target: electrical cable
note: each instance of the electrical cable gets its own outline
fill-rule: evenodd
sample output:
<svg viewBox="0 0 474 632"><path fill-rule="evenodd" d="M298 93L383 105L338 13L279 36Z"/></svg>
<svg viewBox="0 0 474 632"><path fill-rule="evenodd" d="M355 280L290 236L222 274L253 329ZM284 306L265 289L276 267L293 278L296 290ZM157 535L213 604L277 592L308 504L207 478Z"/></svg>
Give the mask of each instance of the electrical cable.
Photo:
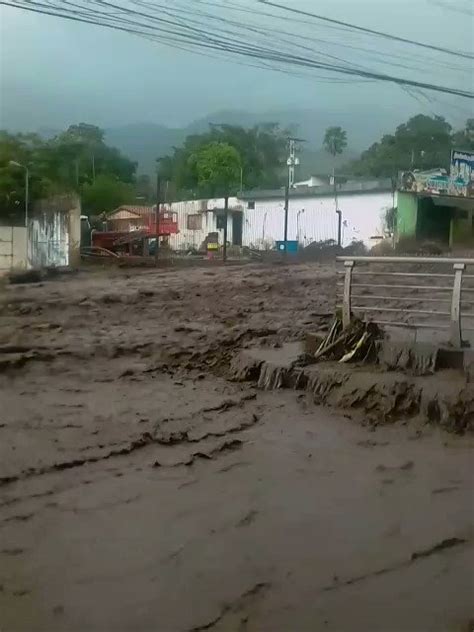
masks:
<svg viewBox="0 0 474 632"><path fill-rule="evenodd" d="M457 51L421 42L416 41L386 33L376 30L368 28L312 13L299 9L291 8L269 0L257 0L259 3L286 11L328 22L329 23L336 24L356 30L403 43L421 47L451 55L461 57L468 59L474 59L474 54L461 51Z"/></svg>
<svg viewBox="0 0 474 632"><path fill-rule="evenodd" d="M304 69L319 69L327 72L342 74L353 79L387 81L399 85L445 93L467 98L474 98L474 94L468 91L405 78L374 71L347 62L338 57L331 55L324 56L321 52L306 48L317 55L320 59L295 54L244 40L236 36L225 39L220 35L210 34L200 22L195 20L183 21L181 17L159 4L154 4L154 10L161 8L165 17L119 5L105 0L88 0L86 6L64 0L46 3L30 0L2 1L3 5L104 27L126 32L177 47L182 46L192 50L202 49L224 53L227 57L237 55L240 61L251 59L253 64L257 63L262 67L294 75L297 67L299 74ZM227 36L232 36L233 32L221 27L217 32ZM340 63L328 63L327 59L334 59Z"/></svg>

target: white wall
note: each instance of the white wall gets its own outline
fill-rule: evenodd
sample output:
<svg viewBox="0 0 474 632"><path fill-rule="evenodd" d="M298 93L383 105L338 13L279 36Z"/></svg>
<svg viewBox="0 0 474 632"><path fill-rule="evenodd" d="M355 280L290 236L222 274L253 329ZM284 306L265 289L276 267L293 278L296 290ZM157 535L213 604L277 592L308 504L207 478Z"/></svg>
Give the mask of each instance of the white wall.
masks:
<svg viewBox="0 0 474 632"><path fill-rule="evenodd" d="M372 247L379 240L371 238L383 236L385 210L392 206L392 192L339 195L338 199L343 221L342 232L343 245L347 246L354 241L363 241L368 248ZM290 198L288 221L288 240L298 240L304 247L314 241L323 241L329 239L337 240L338 218L335 212L335 202L333 197L304 197L294 198ZM284 239L284 200L256 200L254 210L244 207L244 245L261 249L274 247L275 241Z"/></svg>
<svg viewBox="0 0 474 632"><path fill-rule="evenodd" d="M393 205L392 192L373 193L367 192L356 194L339 194L338 205L343 214L342 239L344 247L355 241L362 241L369 248L379 241L371 238L383 236L385 210ZM301 245L306 246L314 241L337 240L338 224L334 198L330 196L290 197L288 224L288 240L298 240ZM284 203L283 199L256 200L254 209L248 209L248 201L235 198L229 198L228 241L232 244L232 210L243 210L243 246L259 249L271 249L275 247L275 242L283 240L284 232ZM170 236L170 247L175 250L184 250L192 248L198 249L210 232L219 232L219 244L223 244L223 230L216 231L216 214L213 209L224 209L224 199L180 201L165 207L177 215L179 234ZM187 216L198 213L202 215L202 230L191 230L187 228Z"/></svg>
<svg viewBox="0 0 474 632"><path fill-rule="evenodd" d="M29 265L34 268L40 268L46 266L67 266L69 263L69 239L70 225L68 212L56 211L57 212L42 213L30 219L29 230L29 234L28 255Z"/></svg>
<svg viewBox="0 0 474 632"><path fill-rule="evenodd" d="M223 230L218 231L216 226L217 222L216 214L213 209L224 209L224 198L219 199L199 200L185 201L173 203L169 205L165 205L165 209L177 214L178 229L180 233L170 236L170 247L174 250L185 250L194 248L198 249L210 232L219 232L219 243L223 245ZM228 241L232 242L232 217L231 210L237 208L242 209L244 203L238 202L237 198L229 198L228 237ZM202 214L202 226L201 230L192 230L187 228L187 217L194 214Z"/></svg>

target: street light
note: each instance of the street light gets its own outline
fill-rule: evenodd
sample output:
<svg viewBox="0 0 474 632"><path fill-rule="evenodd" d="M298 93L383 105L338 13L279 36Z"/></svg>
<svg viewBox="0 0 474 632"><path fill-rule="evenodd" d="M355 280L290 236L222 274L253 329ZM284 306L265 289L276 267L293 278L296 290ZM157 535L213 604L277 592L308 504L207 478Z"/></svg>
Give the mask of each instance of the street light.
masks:
<svg viewBox="0 0 474 632"><path fill-rule="evenodd" d="M10 166L21 168L25 170L25 228L28 224L28 219L29 197L29 170L27 166L21 164L16 161L10 160L9 163Z"/></svg>

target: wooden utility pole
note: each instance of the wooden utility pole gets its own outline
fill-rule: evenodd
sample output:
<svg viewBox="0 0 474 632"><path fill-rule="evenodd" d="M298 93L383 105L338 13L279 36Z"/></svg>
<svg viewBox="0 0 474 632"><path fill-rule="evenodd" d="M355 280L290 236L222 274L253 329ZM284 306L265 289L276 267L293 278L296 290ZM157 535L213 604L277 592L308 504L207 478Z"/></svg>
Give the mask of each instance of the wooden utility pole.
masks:
<svg viewBox="0 0 474 632"><path fill-rule="evenodd" d="M160 245L159 241L160 229L160 215L161 193L161 179L159 174L157 174L156 187L157 185L156 200L155 223L156 240L155 255L155 266L158 266L159 254L159 249Z"/></svg>

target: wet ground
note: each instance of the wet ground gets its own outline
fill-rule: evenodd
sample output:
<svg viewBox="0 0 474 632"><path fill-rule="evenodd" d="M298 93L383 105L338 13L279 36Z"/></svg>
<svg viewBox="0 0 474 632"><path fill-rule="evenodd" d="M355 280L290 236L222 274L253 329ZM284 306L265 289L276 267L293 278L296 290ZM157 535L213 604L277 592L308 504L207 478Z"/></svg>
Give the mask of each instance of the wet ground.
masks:
<svg viewBox="0 0 474 632"><path fill-rule="evenodd" d="M40 285L7 287L1 290L0 381L0 630L62 630L259 631L368 630L396 631L469 630L473 614L472 441L412 422L370 427L312 403L307 393L257 391L252 384L227 381L227 366L238 350L256 345L274 350L328 324L333 306L335 278L333 267L311 264L298 266L200 268L181 271L90 272Z"/></svg>

